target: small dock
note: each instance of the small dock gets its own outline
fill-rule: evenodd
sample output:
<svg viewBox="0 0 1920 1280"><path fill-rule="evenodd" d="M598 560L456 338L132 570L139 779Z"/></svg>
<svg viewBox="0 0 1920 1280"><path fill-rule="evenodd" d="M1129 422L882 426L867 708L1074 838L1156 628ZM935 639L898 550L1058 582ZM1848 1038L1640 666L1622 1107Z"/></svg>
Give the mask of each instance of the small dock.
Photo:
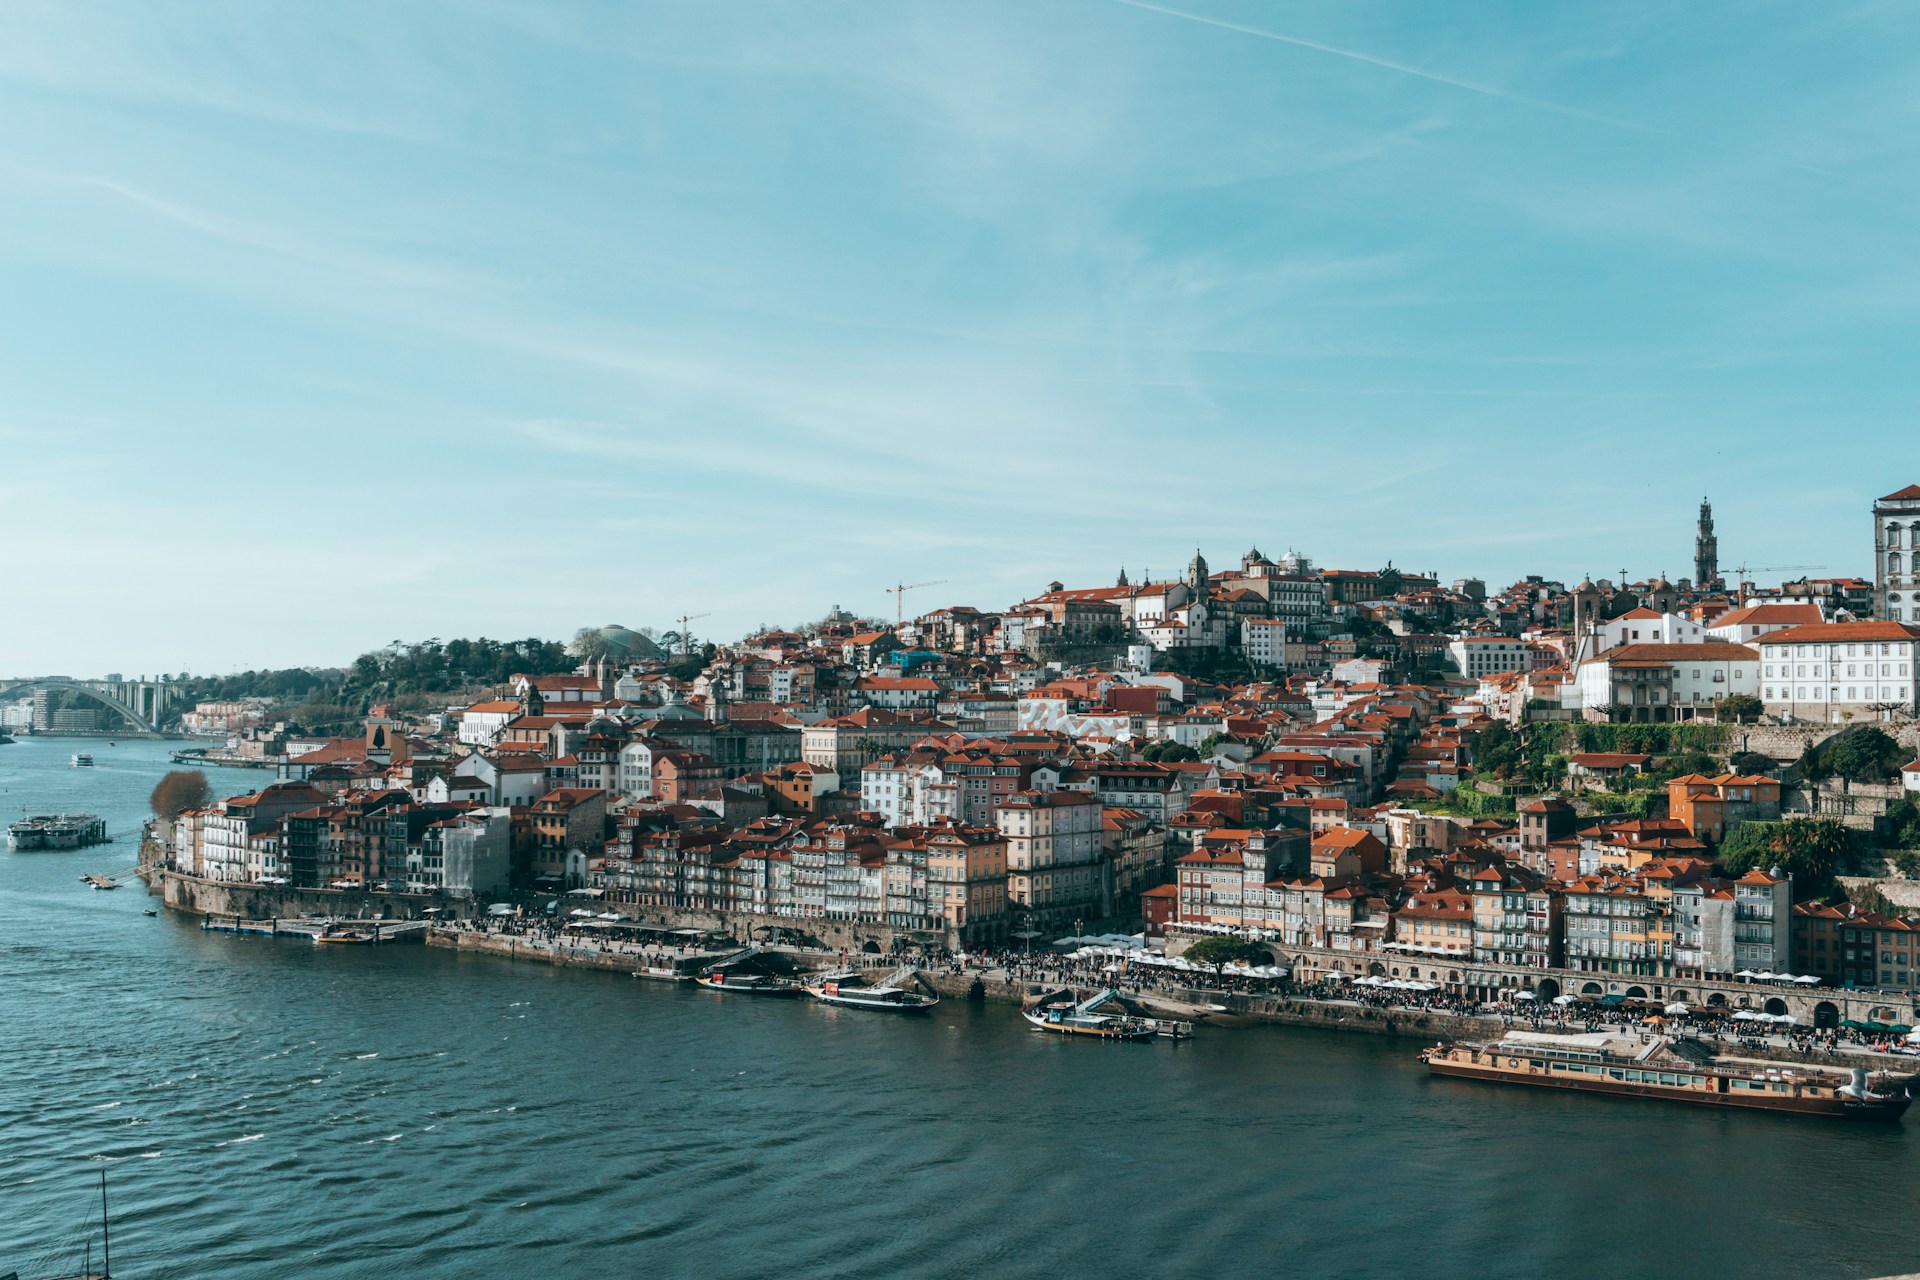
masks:
<svg viewBox="0 0 1920 1280"><path fill-rule="evenodd" d="M9 849L20 852L71 850L108 842L105 820L93 814L72 813L68 814L36 815L13 822L8 828L7 842Z"/></svg>
<svg viewBox="0 0 1920 1280"><path fill-rule="evenodd" d="M232 768L272 769L277 768L277 760L246 757L222 750L207 748L186 748L168 753L170 760L178 764Z"/></svg>
<svg viewBox="0 0 1920 1280"><path fill-rule="evenodd" d="M200 924L202 931L312 941L325 933L349 929L375 943L425 942L429 922L422 920L369 920L309 917L274 919L249 919L231 916L207 916Z"/></svg>

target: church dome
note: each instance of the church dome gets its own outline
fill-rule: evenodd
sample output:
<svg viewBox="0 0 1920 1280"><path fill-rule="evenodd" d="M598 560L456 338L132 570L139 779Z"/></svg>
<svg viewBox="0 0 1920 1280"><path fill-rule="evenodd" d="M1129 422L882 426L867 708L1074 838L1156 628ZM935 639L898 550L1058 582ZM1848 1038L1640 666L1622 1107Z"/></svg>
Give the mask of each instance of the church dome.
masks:
<svg viewBox="0 0 1920 1280"><path fill-rule="evenodd" d="M580 633L568 647L570 652L576 656L597 658L603 656L616 663L658 657L662 652L655 643L639 633L618 624L609 624L601 627L587 629Z"/></svg>

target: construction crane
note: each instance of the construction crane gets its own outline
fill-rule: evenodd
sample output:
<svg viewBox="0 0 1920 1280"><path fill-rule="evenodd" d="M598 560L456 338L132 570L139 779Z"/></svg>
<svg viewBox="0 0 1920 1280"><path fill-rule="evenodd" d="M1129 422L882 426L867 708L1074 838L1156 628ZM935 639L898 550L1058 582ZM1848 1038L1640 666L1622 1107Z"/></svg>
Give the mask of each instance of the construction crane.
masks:
<svg viewBox="0 0 1920 1280"><path fill-rule="evenodd" d="M1753 585L1749 576L1753 572L1815 571L1822 570L1827 566L1787 565L1755 565L1743 564L1732 569L1738 588L1738 597L1741 604L1745 604L1749 598L1748 589Z"/></svg>
<svg viewBox="0 0 1920 1280"><path fill-rule="evenodd" d="M1817 571L1827 569L1824 565L1813 566L1807 565L1753 565L1743 564L1732 568L1731 572L1742 578L1753 572L1802 571Z"/></svg>
<svg viewBox="0 0 1920 1280"><path fill-rule="evenodd" d="M933 580L912 584L897 584L886 589L888 593L896 595L896 629L903 620L903 599L905 592L912 590L935 585L944 585L948 580Z"/></svg>
<svg viewBox="0 0 1920 1280"><path fill-rule="evenodd" d="M683 656L689 654L691 637L687 627L690 621L697 620L712 615L708 612L697 615L683 615L676 620L679 624L679 643L680 651Z"/></svg>

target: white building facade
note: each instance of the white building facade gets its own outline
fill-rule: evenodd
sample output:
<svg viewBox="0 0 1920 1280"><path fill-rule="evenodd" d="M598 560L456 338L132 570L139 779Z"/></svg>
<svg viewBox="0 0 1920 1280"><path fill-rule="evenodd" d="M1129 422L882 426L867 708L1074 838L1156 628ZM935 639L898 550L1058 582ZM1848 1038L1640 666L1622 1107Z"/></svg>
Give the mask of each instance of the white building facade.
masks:
<svg viewBox="0 0 1920 1280"><path fill-rule="evenodd" d="M1762 698L1768 713L1786 718L1826 723L1850 719L1881 719L1913 714L1920 691L1915 664L1916 641L1920 641L1920 626L1890 621L1869 621L1804 626L1770 634L1762 640Z"/></svg>

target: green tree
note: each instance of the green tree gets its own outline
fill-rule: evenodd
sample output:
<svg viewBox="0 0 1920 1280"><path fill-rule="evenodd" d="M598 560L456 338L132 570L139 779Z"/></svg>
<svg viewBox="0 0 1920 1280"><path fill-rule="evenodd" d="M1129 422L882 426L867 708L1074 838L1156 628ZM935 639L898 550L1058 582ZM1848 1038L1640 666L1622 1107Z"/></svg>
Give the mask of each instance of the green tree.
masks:
<svg viewBox="0 0 1920 1280"><path fill-rule="evenodd" d="M1779 822L1746 822L1735 828L1720 845L1718 860L1726 873L1737 876L1757 868L1766 872L1777 868L1793 880L1796 897L1811 897L1827 891L1851 850L1851 838L1842 823L1828 819L1790 819Z"/></svg>
<svg viewBox="0 0 1920 1280"><path fill-rule="evenodd" d="M1689 774L1702 774L1711 775L1718 772L1718 764L1713 756L1697 751L1682 751L1666 757L1661 763L1658 774L1661 779L1669 779Z"/></svg>
<svg viewBox="0 0 1920 1280"><path fill-rule="evenodd" d="M1818 782L1831 774L1822 754L1816 746L1810 743L1804 750L1798 763L1798 768L1801 778L1808 782Z"/></svg>
<svg viewBox="0 0 1920 1280"><path fill-rule="evenodd" d="M1508 725L1496 721L1476 736L1473 746L1473 767L1476 773L1495 778L1508 778L1523 762L1523 741Z"/></svg>
<svg viewBox="0 0 1920 1280"><path fill-rule="evenodd" d="M1868 726L1847 731L1827 743L1821 754L1831 771L1848 780L1859 782L1871 782L1883 780L1896 772L1904 757L1904 753L1898 742L1879 728Z"/></svg>
<svg viewBox="0 0 1920 1280"><path fill-rule="evenodd" d="M1744 693L1728 694L1715 702L1715 718L1742 723L1756 720L1763 714L1764 705L1759 697Z"/></svg>
<svg viewBox="0 0 1920 1280"><path fill-rule="evenodd" d="M1255 948L1244 939L1225 935L1206 937L1193 944L1183 954L1190 963L1212 966L1217 976L1227 964L1251 961L1256 953Z"/></svg>
<svg viewBox="0 0 1920 1280"><path fill-rule="evenodd" d="M1729 759L1728 766L1733 772L1744 776L1771 775L1777 766L1772 757L1759 752L1749 751L1741 751L1733 754Z"/></svg>
<svg viewBox="0 0 1920 1280"><path fill-rule="evenodd" d="M1200 754L1191 747L1177 741L1158 741L1150 744L1141 751L1142 758L1147 761L1157 763L1169 763L1195 761L1201 759Z"/></svg>
<svg viewBox="0 0 1920 1280"><path fill-rule="evenodd" d="M1888 803L1879 831L1882 847L1912 851L1920 849L1920 808L1905 798Z"/></svg>
<svg viewBox="0 0 1920 1280"><path fill-rule="evenodd" d="M1846 893L1846 899L1861 911L1887 915L1900 915L1899 908L1889 900L1881 890L1870 884L1852 886Z"/></svg>
<svg viewBox="0 0 1920 1280"><path fill-rule="evenodd" d="M695 648L688 654L675 656L666 663L666 673L675 680L689 682L697 678L712 660L716 650L712 643Z"/></svg>

